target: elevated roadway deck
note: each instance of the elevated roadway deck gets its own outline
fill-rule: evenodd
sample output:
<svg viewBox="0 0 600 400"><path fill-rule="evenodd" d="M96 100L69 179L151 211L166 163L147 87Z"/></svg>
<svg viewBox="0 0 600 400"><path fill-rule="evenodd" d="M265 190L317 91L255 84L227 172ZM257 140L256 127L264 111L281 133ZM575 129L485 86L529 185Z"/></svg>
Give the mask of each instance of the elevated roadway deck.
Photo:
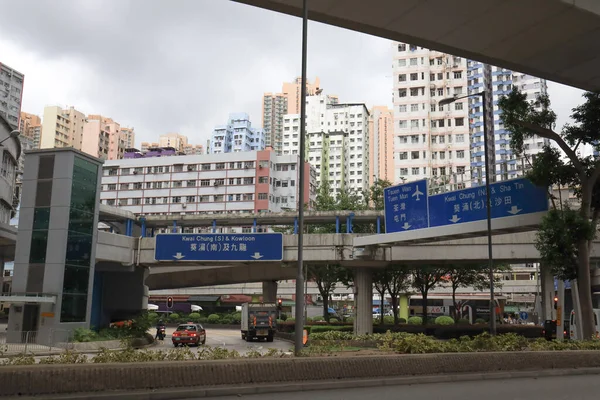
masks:
<svg viewBox="0 0 600 400"><path fill-rule="evenodd" d="M381 0L374 3L362 0L319 0L309 2L309 16L311 20L392 40L404 42L503 67L587 90L600 90L600 2L593 0L466 0L458 1L436 0ZM294 16L302 16L302 0L234 0L239 2Z"/></svg>

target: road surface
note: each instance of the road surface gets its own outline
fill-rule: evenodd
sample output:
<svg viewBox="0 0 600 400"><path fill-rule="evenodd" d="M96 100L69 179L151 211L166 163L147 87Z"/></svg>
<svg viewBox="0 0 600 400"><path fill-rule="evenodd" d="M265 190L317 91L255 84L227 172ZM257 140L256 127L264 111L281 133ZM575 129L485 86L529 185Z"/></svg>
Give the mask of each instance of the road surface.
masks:
<svg viewBox="0 0 600 400"><path fill-rule="evenodd" d="M212 347L221 347L228 350L237 350L241 355L253 350L260 351L264 353L269 349L275 349L283 351L292 351L293 345L294 344L276 339L272 342L258 341L247 342L241 339L241 334L240 330L213 329L207 328L207 338L206 345ZM167 337L162 344L159 340L156 346L149 347L152 350L168 350L174 348L171 340L171 336L175 328L166 328ZM195 353L201 346L199 347L189 347ZM155 334L155 329L150 333Z"/></svg>
<svg viewBox="0 0 600 400"><path fill-rule="evenodd" d="M288 400L364 400L374 398L381 400L414 399L449 400L530 400L534 399L547 400L596 400L600 398L600 377L596 375L581 376L549 377L534 379L489 380L449 383L395 386L348 389L329 391L286 392L283 398L281 393L202 398L206 400L280 400L284 398Z"/></svg>

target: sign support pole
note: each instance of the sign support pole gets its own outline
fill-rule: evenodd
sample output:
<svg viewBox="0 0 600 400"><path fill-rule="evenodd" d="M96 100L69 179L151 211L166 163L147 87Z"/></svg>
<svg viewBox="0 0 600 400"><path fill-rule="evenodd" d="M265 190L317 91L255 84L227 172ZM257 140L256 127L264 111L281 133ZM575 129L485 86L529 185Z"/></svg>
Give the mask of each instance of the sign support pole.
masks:
<svg viewBox="0 0 600 400"><path fill-rule="evenodd" d="M303 252L304 219L305 165L306 110L307 82L307 45L308 11L307 0L303 0L302 38L301 81L301 99L299 157L299 190L298 213L298 238L297 275L295 285L296 298L295 303L295 355L300 356L304 346L303 340L305 296L304 295L304 275Z"/></svg>

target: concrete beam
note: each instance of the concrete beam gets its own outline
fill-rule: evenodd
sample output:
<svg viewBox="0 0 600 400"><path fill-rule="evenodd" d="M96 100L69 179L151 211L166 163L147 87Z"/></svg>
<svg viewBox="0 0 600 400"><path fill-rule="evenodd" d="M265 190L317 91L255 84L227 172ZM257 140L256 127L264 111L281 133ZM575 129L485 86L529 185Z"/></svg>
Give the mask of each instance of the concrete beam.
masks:
<svg viewBox="0 0 600 400"><path fill-rule="evenodd" d="M293 279L295 275L295 270L291 268L284 268L279 265L269 265L262 263L251 268L245 267L229 267L206 269L189 268L186 270L179 270L176 272L154 273L151 268L151 273L146 280L146 284L149 290L160 289L172 289L193 286L207 286L231 283L241 283L252 282L275 281L285 279Z"/></svg>
<svg viewBox="0 0 600 400"><path fill-rule="evenodd" d="M100 231L98 231L97 241L96 256L96 261L106 261L119 263L125 265L133 265L135 262L135 250L137 247L137 238Z"/></svg>

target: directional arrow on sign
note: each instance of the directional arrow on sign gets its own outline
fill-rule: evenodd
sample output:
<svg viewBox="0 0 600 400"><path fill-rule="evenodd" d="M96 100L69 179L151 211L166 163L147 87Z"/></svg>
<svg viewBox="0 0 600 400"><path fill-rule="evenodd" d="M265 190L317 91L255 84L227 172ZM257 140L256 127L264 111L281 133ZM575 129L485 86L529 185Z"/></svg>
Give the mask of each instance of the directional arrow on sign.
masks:
<svg viewBox="0 0 600 400"><path fill-rule="evenodd" d="M256 252L250 257L256 260L258 260L264 256L259 253L260 252Z"/></svg>
<svg viewBox="0 0 600 400"><path fill-rule="evenodd" d="M183 253L177 252L179 253L176 253L173 257L178 260L180 260L184 258L186 256L181 254Z"/></svg>
<svg viewBox="0 0 600 400"><path fill-rule="evenodd" d="M406 221L402 227L402 228L406 230L410 228L412 226L407 222Z"/></svg>
<svg viewBox="0 0 600 400"><path fill-rule="evenodd" d="M462 218L457 217L457 215L453 215L452 219L449 219L449 221L451 221L452 223L456 223Z"/></svg>
<svg viewBox="0 0 600 400"><path fill-rule="evenodd" d="M513 215L515 215L522 211L521 209L520 209L516 206L512 206L510 210L507 212Z"/></svg>

